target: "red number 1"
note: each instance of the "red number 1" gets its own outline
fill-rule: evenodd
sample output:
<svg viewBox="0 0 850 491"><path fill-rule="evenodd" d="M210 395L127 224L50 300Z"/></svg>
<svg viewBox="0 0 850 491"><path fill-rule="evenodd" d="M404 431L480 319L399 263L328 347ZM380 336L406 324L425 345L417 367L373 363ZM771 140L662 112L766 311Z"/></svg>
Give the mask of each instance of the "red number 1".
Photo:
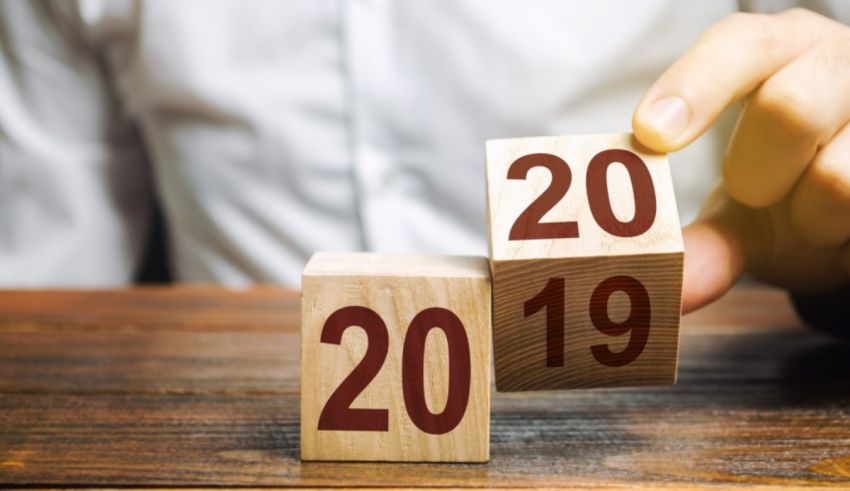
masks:
<svg viewBox="0 0 850 491"><path fill-rule="evenodd" d="M546 345L547 349L546 362L546 367L564 367L564 345L565 283L563 278L550 278L544 288L535 296L524 303L524 316L528 317L539 311L544 307L546 308L545 318L546 322Z"/></svg>

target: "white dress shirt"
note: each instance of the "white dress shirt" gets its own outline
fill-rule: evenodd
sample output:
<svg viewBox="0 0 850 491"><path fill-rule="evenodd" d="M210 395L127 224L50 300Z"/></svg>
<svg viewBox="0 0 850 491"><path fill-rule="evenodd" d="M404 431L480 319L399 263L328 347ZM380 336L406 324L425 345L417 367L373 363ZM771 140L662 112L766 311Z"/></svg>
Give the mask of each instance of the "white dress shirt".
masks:
<svg viewBox="0 0 850 491"><path fill-rule="evenodd" d="M178 280L240 285L257 281L297 286L304 262L316 250L359 250L486 255L484 200L483 143L490 138L629 131L631 114L644 91L708 26L740 7L734 0L687 2L676 0L617 1L367 0L90 0L52 2L4 0L0 9L0 284L8 286L54 285L105 286L131 282L143 251L152 199L160 200L166 220L173 268ZM688 149L671 157L680 211L688 221L714 181L734 114L729 116ZM846 22L850 1L817 3ZM789 2L753 2L759 9L780 10Z"/></svg>

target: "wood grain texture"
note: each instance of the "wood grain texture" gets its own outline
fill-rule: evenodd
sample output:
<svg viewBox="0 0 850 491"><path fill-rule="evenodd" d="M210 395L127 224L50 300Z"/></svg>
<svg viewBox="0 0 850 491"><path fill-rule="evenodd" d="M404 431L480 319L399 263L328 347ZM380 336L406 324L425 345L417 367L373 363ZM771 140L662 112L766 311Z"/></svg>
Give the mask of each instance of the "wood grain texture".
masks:
<svg viewBox="0 0 850 491"><path fill-rule="evenodd" d="M54 330L127 332L177 329L199 331L278 331L281 326L297 323L299 318L299 298L291 292L271 287L256 287L249 290L226 290L226 296L222 287L195 286L173 289L152 287L100 291L82 290L21 290L0 292L3 304L0 313L0 331L50 331Z"/></svg>
<svg viewBox="0 0 850 491"><path fill-rule="evenodd" d="M667 155L652 153L645 149L628 133L595 135L579 135L489 140L486 145L486 171L490 256L493 261L533 259L545 257L590 257L655 253L682 253L683 244ZM657 205L655 218L649 230L637 237L622 238L614 236L601 228L591 211L586 182L588 165L597 153L610 149L626 149L636 154L645 163L653 182ZM560 157L569 166L572 178L567 192L543 218L543 222L576 221L579 237L575 239L543 240L508 240L510 230L518 217L551 184L551 173L541 168L532 168L524 179L507 179L508 169L519 157L537 153L551 154ZM628 173L618 164L611 164L607 173L611 207L615 215L624 222L632 218L635 212L634 194Z"/></svg>
<svg viewBox="0 0 850 491"><path fill-rule="evenodd" d="M800 326L781 291L741 288L707 309L683 319L679 383L674 386L553 392L494 394L492 404L491 460L487 465L465 464L300 463L298 294L283 291L238 293L206 289L161 289L154 292L174 307L145 313L151 328L117 336L115 326L136 325L134 306L123 319L119 305L101 324L78 320L79 311L55 315L41 323L42 309L69 292L0 292L0 486L118 486L423 487L511 487L705 489L801 487L850 488L850 347ZM190 315L198 304L217 306L217 329L205 332L206 317ZM116 297L106 292L73 293L92 306ZM263 310L255 313L258 325L244 324L245 310L238 300ZM120 293L132 305L138 305L130 291ZM12 304L23 295L28 306ZM265 324L268 317L285 321Z"/></svg>
<svg viewBox="0 0 850 491"><path fill-rule="evenodd" d="M501 391L656 385L675 383L677 359L684 250L667 156L647 152L628 134L498 139L487 142L487 186L490 255L494 297L493 329L496 388ZM632 178L618 159L596 173L606 176L608 197L597 198L603 208L608 207L618 223L628 223L648 209L643 229L629 237L601 221L591 202L602 191L592 186L590 177L596 156L610 151L630 153L645 176L644 186L633 170ZM570 186L542 218L540 224L571 223L576 228L572 237L549 235L541 238L528 231L538 222L526 223L518 219L537 198L553 188L559 179ZM640 290L626 295L620 286L611 296L595 296L602 282L623 279L636 281ZM563 359L551 361L552 328L547 324L557 317L553 325L562 326ZM546 309L531 306L552 280L562 282L563 295L546 294ZM605 351L624 360L616 366L604 364L595 349ZM532 159L527 173L511 174L517 162ZM593 319L593 311L614 327L606 334ZM551 169L538 166L548 156L556 156ZM569 178L556 176L556 169L565 167L569 167ZM635 301L644 289L647 300L642 303ZM638 316L649 329L635 327ZM645 304L644 315L637 316L638 306ZM563 307L552 307L555 298L563 302ZM512 235L519 224L522 237Z"/></svg>
<svg viewBox="0 0 850 491"><path fill-rule="evenodd" d="M491 290L487 260L482 257L400 255L354 253L316 253L303 273L302 344L301 455L304 460L450 462L485 462L489 459ZM379 350L378 334L370 334L362 319L342 321L342 335L333 343L325 339L331 317L351 308L368 308L379 325L371 327L386 337L384 348ZM429 318L425 339L408 351L414 319L424 310L445 309L461 323L452 331L451 326ZM423 413L443 415L449 426L432 430L424 426L422 417L414 421L416 407ZM334 407L346 413L323 426L321 415L331 415ZM375 424L369 428L337 426L354 424L357 420ZM352 394L338 405L331 399L342 392ZM418 352L422 359L411 362L402 355ZM408 396L421 394L420 404L408 404ZM369 365L375 359L374 371L353 372ZM449 344L450 333L460 334L460 340ZM370 415L352 413L349 409L369 411ZM450 359L450 352L467 359ZM418 380L422 384L421 391L413 388ZM350 390L360 380L363 384Z"/></svg>
<svg viewBox="0 0 850 491"><path fill-rule="evenodd" d="M620 256L601 259L587 257L557 260L531 260L500 262L494 265L494 319L499 319L494 334L494 355L496 370L496 389L501 391L543 390L581 388L659 385L675 383L679 340L682 254L658 254L643 256ZM605 366L597 360L591 350L591 346L606 346L611 352L620 353L625 350L633 334L629 332L616 336L609 336L601 332L590 322L589 313L592 292L602 281L616 275L626 275L639 279L647 291L651 306L651 322L645 346L635 360L621 366ZM523 313L522 304L543 289L549 278L565 278L564 354L562 367L547 367L545 309L527 317ZM629 316L633 305L624 293L610 296L607 309L611 318L621 322Z"/></svg>

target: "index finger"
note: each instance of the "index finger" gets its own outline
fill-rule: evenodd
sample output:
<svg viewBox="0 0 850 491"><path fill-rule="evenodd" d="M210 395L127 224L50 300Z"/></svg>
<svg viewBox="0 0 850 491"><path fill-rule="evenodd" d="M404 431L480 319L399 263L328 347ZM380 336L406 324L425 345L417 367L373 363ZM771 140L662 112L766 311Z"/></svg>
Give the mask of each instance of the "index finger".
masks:
<svg viewBox="0 0 850 491"><path fill-rule="evenodd" d="M640 102L633 116L633 130L638 140L653 150L666 153L682 148L702 134L717 118L727 106L751 92L762 82L798 56L836 26L835 22L803 9L795 9L774 15L756 14L733 14L712 27L656 81Z"/></svg>

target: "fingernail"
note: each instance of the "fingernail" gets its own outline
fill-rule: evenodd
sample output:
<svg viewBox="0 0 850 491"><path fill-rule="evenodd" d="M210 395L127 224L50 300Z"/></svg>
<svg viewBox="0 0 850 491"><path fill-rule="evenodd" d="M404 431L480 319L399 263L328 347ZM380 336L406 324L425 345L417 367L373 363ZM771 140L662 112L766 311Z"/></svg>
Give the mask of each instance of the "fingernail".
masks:
<svg viewBox="0 0 850 491"><path fill-rule="evenodd" d="M651 103L647 109L645 121L655 130L671 142L677 141L687 128L690 120L690 112L687 104L682 98L675 96L669 96L657 100Z"/></svg>

